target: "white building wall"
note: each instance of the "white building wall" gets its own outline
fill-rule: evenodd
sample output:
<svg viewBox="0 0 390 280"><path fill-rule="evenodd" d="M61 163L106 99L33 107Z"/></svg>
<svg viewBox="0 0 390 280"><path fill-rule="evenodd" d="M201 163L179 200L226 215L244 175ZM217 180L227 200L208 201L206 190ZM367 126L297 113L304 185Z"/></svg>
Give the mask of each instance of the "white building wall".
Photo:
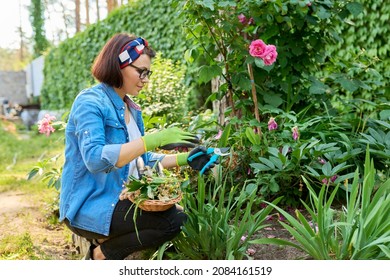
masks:
<svg viewBox="0 0 390 280"><path fill-rule="evenodd" d="M26 94L27 98L36 97L40 96L40 93L42 86L44 76L43 74L44 62L44 58L45 57L41 56L31 62L26 68Z"/></svg>

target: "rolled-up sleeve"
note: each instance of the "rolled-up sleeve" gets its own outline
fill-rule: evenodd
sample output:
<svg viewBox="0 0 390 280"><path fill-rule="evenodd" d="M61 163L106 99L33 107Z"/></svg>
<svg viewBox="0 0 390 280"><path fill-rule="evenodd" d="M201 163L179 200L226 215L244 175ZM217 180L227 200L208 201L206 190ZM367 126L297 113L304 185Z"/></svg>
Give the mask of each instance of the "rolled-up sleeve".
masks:
<svg viewBox="0 0 390 280"><path fill-rule="evenodd" d="M120 150L122 144L107 144L106 139L104 121L105 115L103 106L101 106L102 102L95 96L85 95L81 95L76 99L73 118L78 145L85 165L91 173L108 172L118 168L115 166L119 156Z"/></svg>

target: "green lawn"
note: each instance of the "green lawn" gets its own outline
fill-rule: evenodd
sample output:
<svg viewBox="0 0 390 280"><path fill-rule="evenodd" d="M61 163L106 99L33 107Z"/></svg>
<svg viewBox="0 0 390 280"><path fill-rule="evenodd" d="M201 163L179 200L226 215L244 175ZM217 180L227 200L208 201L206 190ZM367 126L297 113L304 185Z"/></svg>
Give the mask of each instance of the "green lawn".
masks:
<svg viewBox="0 0 390 280"><path fill-rule="evenodd" d="M27 225L28 231L2 232L1 236L0 259L51 259L56 257L49 255L50 249L47 253L44 248L49 246L55 246L48 241L51 236L63 235L64 240L70 240L70 231L65 231L61 232L57 231L44 230L52 225L58 225L58 191L54 188L49 188L46 182L37 176L29 180L27 178L30 171L42 160L46 160L60 154L59 160L48 167L58 167L62 164L63 158L63 131L56 132L48 137L38 133L36 127L31 131L27 131L19 124L0 119L0 193L11 191L20 191L21 193L28 194L29 199L34 205L38 206L38 211L45 217L45 221L37 221L37 217L29 211L21 211L16 217ZM11 214L8 213L2 217L3 223L7 223ZM42 227L39 233L35 230L37 226ZM43 236L47 232L50 236Z"/></svg>
<svg viewBox="0 0 390 280"><path fill-rule="evenodd" d="M38 161L50 158L63 153L63 131L57 132L49 136L39 134L36 130L30 131L23 130L21 126L8 121L0 120L0 192L23 188L24 190L35 191L41 190L46 184L37 179L27 180L27 175L38 162ZM63 158L61 155L57 166Z"/></svg>

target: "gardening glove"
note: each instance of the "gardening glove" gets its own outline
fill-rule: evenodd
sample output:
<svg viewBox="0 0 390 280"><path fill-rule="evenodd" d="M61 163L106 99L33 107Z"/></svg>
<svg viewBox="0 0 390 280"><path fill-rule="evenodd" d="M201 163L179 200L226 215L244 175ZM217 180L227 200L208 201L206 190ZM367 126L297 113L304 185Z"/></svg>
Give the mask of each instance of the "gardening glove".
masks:
<svg viewBox="0 0 390 280"><path fill-rule="evenodd" d="M171 150L178 147L187 147L191 148L195 147L195 143L199 143L199 139L194 135L188 132L185 132L180 129L176 127L172 127L174 128L169 128L158 132L143 136L142 138L144 142L145 151L155 150L153 149L159 148L167 150Z"/></svg>
<svg viewBox="0 0 390 280"><path fill-rule="evenodd" d="M212 155L213 154L207 154L207 148L203 146L198 146L188 153L181 153L177 155L177 164L178 166L189 165L192 169L197 170L202 170L203 167L209 162ZM193 161L188 161L187 159L194 154L198 153L201 152L203 153L192 160ZM213 163L206 169L205 174L207 174L210 170L212 168L216 165ZM218 161L215 163L218 164Z"/></svg>

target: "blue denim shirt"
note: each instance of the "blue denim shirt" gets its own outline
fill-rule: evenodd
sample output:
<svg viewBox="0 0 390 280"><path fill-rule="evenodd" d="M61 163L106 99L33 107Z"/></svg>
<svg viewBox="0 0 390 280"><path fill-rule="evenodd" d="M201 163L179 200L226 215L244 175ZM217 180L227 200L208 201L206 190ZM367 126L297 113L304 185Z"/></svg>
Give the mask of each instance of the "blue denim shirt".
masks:
<svg viewBox="0 0 390 280"><path fill-rule="evenodd" d="M112 87L102 83L79 92L74 102L71 109L65 135L65 162L63 167L60 197L60 221L68 219L71 225L75 227L105 235L109 235L112 215L125 181L127 181L129 169L128 164L121 168L115 166L119 156L121 145L129 141L129 137L124 119L125 111L124 102ZM130 110L142 135L144 135L144 127L141 112L135 105ZM149 152L142 155L145 163L153 167L156 160L160 160L165 156Z"/></svg>

